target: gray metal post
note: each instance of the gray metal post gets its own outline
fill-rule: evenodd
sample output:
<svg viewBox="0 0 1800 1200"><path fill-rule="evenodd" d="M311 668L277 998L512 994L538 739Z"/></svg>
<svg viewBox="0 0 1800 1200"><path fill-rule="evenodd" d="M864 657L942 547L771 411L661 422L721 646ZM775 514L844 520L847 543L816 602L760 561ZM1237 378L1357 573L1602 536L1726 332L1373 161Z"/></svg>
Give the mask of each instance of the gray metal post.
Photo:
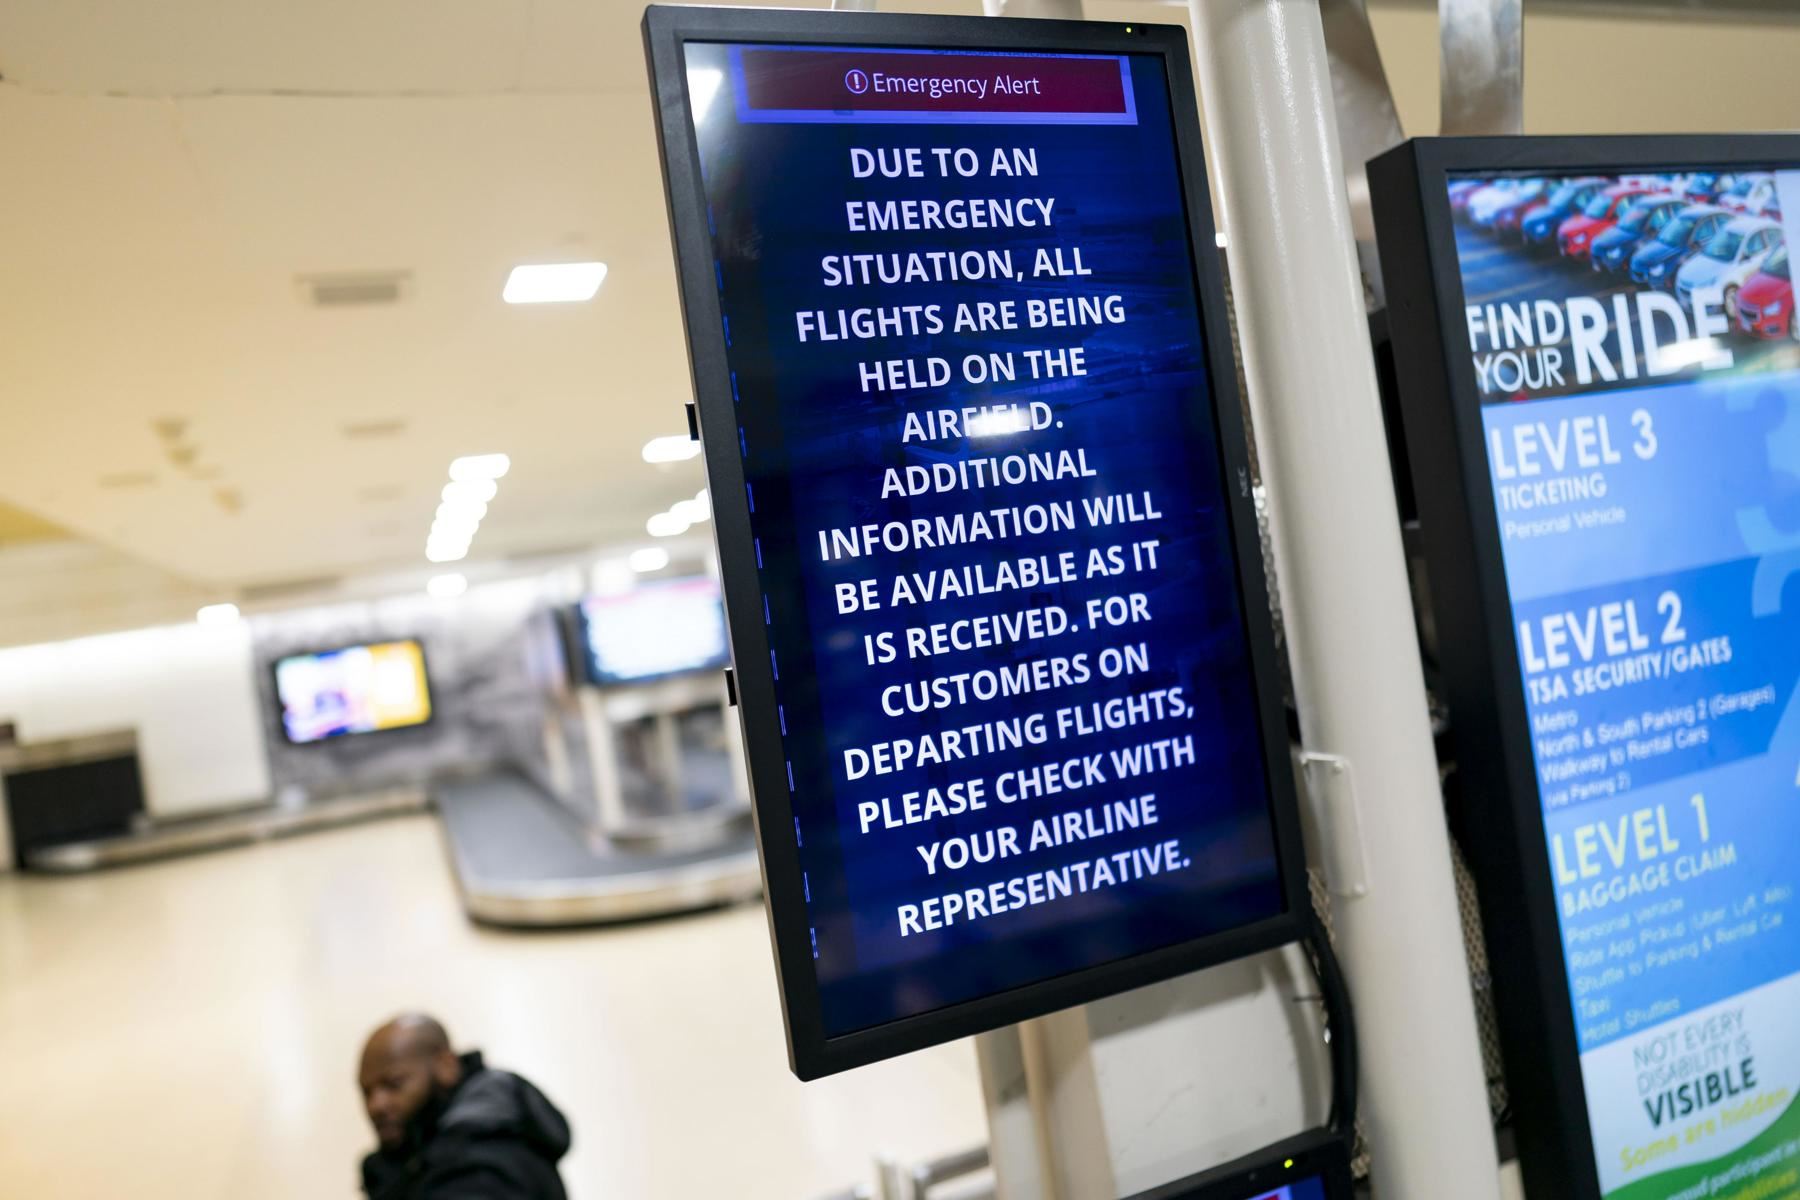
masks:
<svg viewBox="0 0 1800 1200"><path fill-rule="evenodd" d="M1440 40L1440 131L1446 135L1516 135L1523 132L1523 0L1439 0Z"/></svg>

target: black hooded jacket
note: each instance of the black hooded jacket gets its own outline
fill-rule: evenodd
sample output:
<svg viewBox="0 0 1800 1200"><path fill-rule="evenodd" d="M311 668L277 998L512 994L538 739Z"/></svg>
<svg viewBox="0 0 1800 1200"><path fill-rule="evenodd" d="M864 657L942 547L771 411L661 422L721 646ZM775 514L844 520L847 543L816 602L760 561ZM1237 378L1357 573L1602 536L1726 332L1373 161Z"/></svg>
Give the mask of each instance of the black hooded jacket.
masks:
<svg viewBox="0 0 1800 1200"><path fill-rule="evenodd" d="M535 1086L515 1074L485 1068L479 1052L462 1055L463 1078L444 1100L428 1105L413 1121L403 1147L393 1151L378 1150L363 1159L363 1189L372 1200L567 1200L555 1165L569 1149L571 1139L567 1120Z"/></svg>

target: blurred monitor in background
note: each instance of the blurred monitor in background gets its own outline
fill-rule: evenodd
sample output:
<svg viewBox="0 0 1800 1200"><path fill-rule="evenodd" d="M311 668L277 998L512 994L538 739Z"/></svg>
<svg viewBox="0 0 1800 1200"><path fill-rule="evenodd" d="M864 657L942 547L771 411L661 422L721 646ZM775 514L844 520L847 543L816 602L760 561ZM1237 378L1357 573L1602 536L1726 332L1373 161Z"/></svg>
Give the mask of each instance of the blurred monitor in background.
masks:
<svg viewBox="0 0 1800 1200"><path fill-rule="evenodd" d="M411 727L428 723L432 714L430 690L421 643L408 639L286 656L274 664L276 691L282 708L282 730L289 743L303 744L340 736Z"/></svg>
<svg viewBox="0 0 1800 1200"><path fill-rule="evenodd" d="M370 1200L567 1200L556 1165L570 1147L570 1131L565 1117L535 1086L515 1074L486 1067L479 1052L455 1053L442 1023L424 1014L407 1014L380 1026L365 1043L358 1080L379 1146L362 1160L362 1186Z"/></svg>
<svg viewBox="0 0 1800 1200"><path fill-rule="evenodd" d="M589 682L599 685L634 683L692 671L722 668L729 659L719 585L711 578L699 577L647 584L621 594L592 596L582 601L579 609L583 657Z"/></svg>

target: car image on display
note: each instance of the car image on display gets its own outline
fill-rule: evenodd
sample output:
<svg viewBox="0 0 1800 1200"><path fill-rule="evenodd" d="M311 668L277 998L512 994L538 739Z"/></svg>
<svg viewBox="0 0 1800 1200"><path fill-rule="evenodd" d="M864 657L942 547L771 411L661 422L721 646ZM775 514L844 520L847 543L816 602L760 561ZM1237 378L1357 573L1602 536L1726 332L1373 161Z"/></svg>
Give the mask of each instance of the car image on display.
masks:
<svg viewBox="0 0 1800 1200"><path fill-rule="evenodd" d="M1740 288L1782 242L1782 229L1776 221L1761 217L1738 217L1725 224L1676 274L1675 293L1684 306L1691 305L1695 290L1710 286L1721 289L1725 312L1735 312Z"/></svg>
<svg viewBox="0 0 1800 1200"><path fill-rule="evenodd" d="M1519 232L1523 240L1529 245L1540 245L1552 242L1561 224L1584 208L1601 189L1611 182L1601 176L1579 178L1558 183L1546 200L1526 210L1520 217Z"/></svg>
<svg viewBox="0 0 1800 1200"><path fill-rule="evenodd" d="M1655 289L1671 294L1692 321L1695 304L1724 321L1718 335L1739 341L1738 354L1791 356L1800 368L1800 316L1796 310L1775 173L1765 171L1621 173L1610 176L1458 177L1453 185L1464 200L1464 214L1453 223L1460 251L1483 264L1481 279L1492 295L1509 296L1524 276L1560 278L1568 296L1589 296L1609 310L1632 292ZM1717 201L1693 201L1694 193L1716 195ZM1762 209L1760 213L1738 212L1727 204ZM1553 258L1544 253L1551 243L1559 250Z"/></svg>
<svg viewBox="0 0 1800 1200"><path fill-rule="evenodd" d="M1580 212L1564 221L1557 231L1559 250L1564 257L1588 258L1594 240L1616 224L1631 201L1649 190L1640 184L1622 184L1608 188L1594 196Z"/></svg>
<svg viewBox="0 0 1800 1200"><path fill-rule="evenodd" d="M1720 206L1731 211L1748 215L1766 215L1777 206L1778 201L1774 176L1767 174L1745 174L1737 177L1718 197L1717 202Z"/></svg>
<svg viewBox="0 0 1800 1200"><path fill-rule="evenodd" d="M1459 220L1466 219L1469 199L1478 191L1487 185L1481 181L1465 180L1452 185L1449 192L1450 206L1454 217Z"/></svg>
<svg viewBox="0 0 1800 1200"><path fill-rule="evenodd" d="M1715 201L1728 181L1718 173L1708 172L1694 172L1688 176L1682 189L1682 194L1692 202L1700 203Z"/></svg>
<svg viewBox="0 0 1800 1200"><path fill-rule="evenodd" d="M1631 258L1629 274L1634 282L1666 290L1672 290L1677 272L1733 216L1728 212L1711 205L1692 205L1680 211L1658 236L1643 243Z"/></svg>
<svg viewBox="0 0 1800 1200"><path fill-rule="evenodd" d="M1546 180L1528 179L1519 182L1517 186L1500 194L1474 197L1470 205L1470 219L1476 227L1494 232L1517 228L1523 212L1543 200L1547 192Z"/></svg>
<svg viewBox="0 0 1800 1200"><path fill-rule="evenodd" d="M1642 196L1634 201L1615 226L1593 240L1589 256L1594 270L1620 273L1627 271L1633 251L1662 231L1686 204L1681 198L1665 193Z"/></svg>
<svg viewBox="0 0 1800 1200"><path fill-rule="evenodd" d="M1789 338L1800 342L1800 317L1796 317L1787 246L1784 244L1769 255L1760 270L1744 283L1739 293L1737 312L1738 327L1743 331L1765 339Z"/></svg>

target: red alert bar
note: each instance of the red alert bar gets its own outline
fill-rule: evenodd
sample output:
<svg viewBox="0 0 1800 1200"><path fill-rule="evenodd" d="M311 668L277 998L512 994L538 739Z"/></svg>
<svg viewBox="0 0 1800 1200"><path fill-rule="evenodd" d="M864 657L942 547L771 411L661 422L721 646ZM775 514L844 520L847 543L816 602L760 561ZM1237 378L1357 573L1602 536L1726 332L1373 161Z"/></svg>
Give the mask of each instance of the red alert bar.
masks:
<svg viewBox="0 0 1800 1200"><path fill-rule="evenodd" d="M1128 60L1125 56L1035 55L948 51L877 51L790 47L734 47L733 82L740 122L858 123L1136 124L1136 113Z"/></svg>

